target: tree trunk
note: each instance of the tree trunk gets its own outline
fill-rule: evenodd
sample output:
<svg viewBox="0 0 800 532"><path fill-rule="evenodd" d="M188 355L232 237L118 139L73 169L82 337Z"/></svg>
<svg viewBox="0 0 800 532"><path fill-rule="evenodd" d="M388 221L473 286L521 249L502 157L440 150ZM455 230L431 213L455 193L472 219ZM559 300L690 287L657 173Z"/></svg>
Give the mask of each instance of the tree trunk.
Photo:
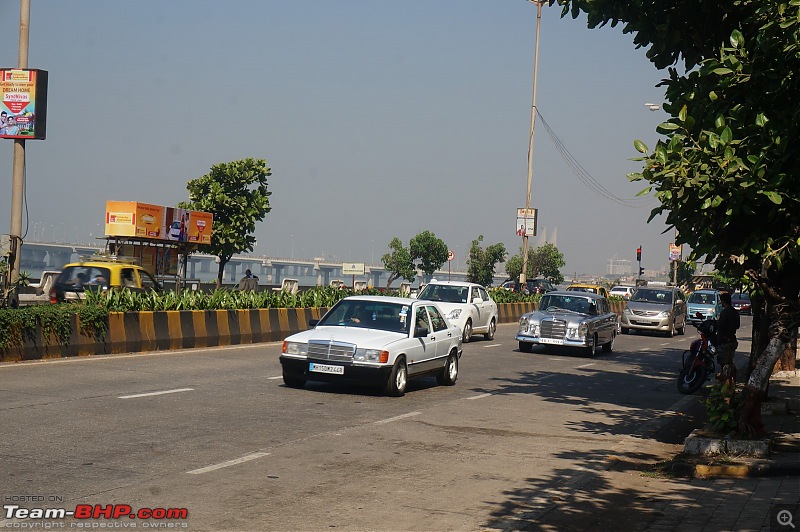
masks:
<svg viewBox="0 0 800 532"><path fill-rule="evenodd" d="M742 394L742 402L739 409L738 418L738 432L744 436L753 438L763 436L765 432L763 422L761 418L761 407L773 368L786 349L786 342L780 333L771 338L765 350L756 358L755 363L750 372ZM771 328L772 331L780 332L780 328Z"/></svg>
<svg viewBox="0 0 800 532"><path fill-rule="evenodd" d="M219 262L218 272L217 277L216 288L219 289L222 287L222 283L224 275L224 269L229 260L219 256L220 261Z"/></svg>

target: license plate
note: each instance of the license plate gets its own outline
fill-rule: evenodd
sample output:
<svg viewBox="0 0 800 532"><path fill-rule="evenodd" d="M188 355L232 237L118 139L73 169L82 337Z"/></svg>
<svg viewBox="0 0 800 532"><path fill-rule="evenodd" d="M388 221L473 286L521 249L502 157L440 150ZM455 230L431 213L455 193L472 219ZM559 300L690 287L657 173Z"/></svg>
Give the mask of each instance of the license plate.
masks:
<svg viewBox="0 0 800 532"><path fill-rule="evenodd" d="M540 338L539 340L542 344L563 345L565 340L561 339Z"/></svg>
<svg viewBox="0 0 800 532"><path fill-rule="evenodd" d="M314 363L309 363L309 371L323 373L340 375L344 375L344 366L339 366L322 364Z"/></svg>

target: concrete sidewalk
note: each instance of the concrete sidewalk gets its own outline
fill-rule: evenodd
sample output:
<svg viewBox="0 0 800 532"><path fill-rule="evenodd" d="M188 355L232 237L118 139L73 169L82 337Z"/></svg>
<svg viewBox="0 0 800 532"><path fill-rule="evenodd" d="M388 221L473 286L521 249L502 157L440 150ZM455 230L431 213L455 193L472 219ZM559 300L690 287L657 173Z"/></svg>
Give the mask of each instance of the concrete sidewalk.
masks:
<svg viewBox="0 0 800 532"><path fill-rule="evenodd" d="M689 413L679 413L678 426L659 428L660 435L639 434L608 459L606 466L586 477L581 485L548 494L551 504L540 512L523 516L506 523L503 528L525 530L594 530L719 531L796 530L800 525L800 371L775 374L770 382L769 394L771 401L765 406L763 420L772 440L772 454L767 458L750 458L738 456L687 458L683 452L683 440L677 436L682 430L684 436L705 419L704 408L694 406ZM676 435L671 440L665 433L671 431Z"/></svg>

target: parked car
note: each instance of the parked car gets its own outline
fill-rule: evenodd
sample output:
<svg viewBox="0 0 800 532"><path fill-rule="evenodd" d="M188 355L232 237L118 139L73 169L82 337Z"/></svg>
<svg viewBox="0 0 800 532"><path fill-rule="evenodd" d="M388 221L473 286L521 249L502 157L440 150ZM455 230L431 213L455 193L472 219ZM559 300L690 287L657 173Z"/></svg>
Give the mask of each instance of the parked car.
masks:
<svg viewBox="0 0 800 532"><path fill-rule="evenodd" d="M541 278L533 279L526 280L525 286L526 286L527 293L534 294L543 294L555 290L555 287L547 279ZM501 287L507 290L519 292L520 284L518 281L510 280L502 283Z"/></svg>
<svg viewBox="0 0 800 532"><path fill-rule="evenodd" d="M609 292L604 286L591 284L573 283L566 288L567 291L579 291L593 293L600 295L607 298L609 297Z"/></svg>
<svg viewBox="0 0 800 532"><path fill-rule="evenodd" d="M735 292L732 296L732 305L740 314L744 314L749 315L752 313L751 306L751 302L750 298L749 293L743 292Z"/></svg>
<svg viewBox="0 0 800 532"><path fill-rule="evenodd" d="M722 304L720 298L720 291L713 289L702 289L694 292L690 295L687 301L688 307L688 318L691 324L698 324L708 319L717 319L722 309Z"/></svg>
<svg viewBox="0 0 800 532"><path fill-rule="evenodd" d="M172 222L168 234L168 240L180 241L182 235L181 226L181 220L177 220Z"/></svg>
<svg viewBox="0 0 800 532"><path fill-rule="evenodd" d="M454 385L458 377L459 359L462 353L461 329L448 321L436 303L427 300L382 296L350 296L339 301L319 320L310 320L312 329L291 335L284 340L280 358L284 382L288 387L301 388L309 381L351 383L382 386L388 395L401 396L405 393L408 378L434 374L441 385Z"/></svg>
<svg viewBox="0 0 800 532"><path fill-rule="evenodd" d="M445 314L447 319L462 330L462 340L465 344L470 341L473 334L483 334L487 340L492 340L495 334L498 320L498 306L491 298L485 288L481 285L473 283L456 281L438 281L434 279L419 292L417 299L435 301Z"/></svg>
<svg viewBox="0 0 800 532"><path fill-rule="evenodd" d="M685 331L687 320L687 309L686 298L682 291L674 287L657 287L643 286L638 288L627 302L623 311L620 324L622 333L627 334L632 330L664 332L670 337L677 333L683 335Z"/></svg>
<svg viewBox="0 0 800 532"><path fill-rule="evenodd" d="M89 289L96 290L103 290L127 288L135 292L161 291L161 286L151 274L144 268L126 259L103 257L92 257L91 259L65 265L49 290L49 299L51 303L56 303L74 301L85 299L85 291Z"/></svg>
<svg viewBox="0 0 800 532"><path fill-rule="evenodd" d="M630 299L630 298L636 290L636 286L622 286L618 286L612 287L608 294L611 296L615 296L620 297L626 300Z"/></svg>
<svg viewBox="0 0 800 532"><path fill-rule="evenodd" d="M554 291L546 294L539 301L538 310L525 314L520 318L518 331L515 338L519 343L519 349L523 352L531 352L534 345L551 345L580 348L586 355L593 356L598 344L602 346L604 352L612 352L618 328L618 315L611 311L607 298L590 292L568 291Z"/></svg>

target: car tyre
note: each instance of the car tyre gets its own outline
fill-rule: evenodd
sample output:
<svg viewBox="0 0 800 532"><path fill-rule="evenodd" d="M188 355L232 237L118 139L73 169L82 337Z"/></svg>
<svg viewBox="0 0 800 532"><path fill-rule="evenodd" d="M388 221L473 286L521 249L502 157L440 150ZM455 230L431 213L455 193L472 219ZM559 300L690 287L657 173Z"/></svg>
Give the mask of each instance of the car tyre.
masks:
<svg viewBox="0 0 800 532"><path fill-rule="evenodd" d="M307 379L303 377L295 375L291 375L284 371L283 374L283 379L284 383L287 387L294 388L302 388L307 384Z"/></svg>
<svg viewBox="0 0 800 532"><path fill-rule="evenodd" d="M400 397L404 395L406 388L408 379L407 368L405 360L403 357L398 357L393 367L387 382L385 390L387 395L394 397Z"/></svg>
<svg viewBox="0 0 800 532"><path fill-rule="evenodd" d="M673 321L670 326L669 330L665 333L667 338L671 338L675 336L675 330L676 332L675 326L675 322Z"/></svg>
<svg viewBox="0 0 800 532"><path fill-rule="evenodd" d="M441 385L454 386L458 377L459 362L457 353L454 349L449 355L442 372L437 377L437 382Z"/></svg>
<svg viewBox="0 0 800 532"><path fill-rule="evenodd" d="M492 318L489 325L489 329L487 333L484 334L485 339L490 341L494 339L496 331L496 322L494 318Z"/></svg>
<svg viewBox="0 0 800 532"><path fill-rule="evenodd" d="M470 342L473 330L472 323L471 319L468 319L464 327L462 338L462 343L468 343Z"/></svg>
<svg viewBox="0 0 800 532"><path fill-rule="evenodd" d="M527 353L531 353L533 349L533 345L531 343L519 341L519 350L522 352Z"/></svg>
<svg viewBox="0 0 800 532"><path fill-rule="evenodd" d="M685 335L686 327L686 321L684 320L681 327L677 330L678 334L682 336L683 335Z"/></svg>
<svg viewBox="0 0 800 532"><path fill-rule="evenodd" d="M612 334L610 341L602 345L602 351L605 353L611 353L613 350L614 345L615 341L616 333L615 330Z"/></svg>

